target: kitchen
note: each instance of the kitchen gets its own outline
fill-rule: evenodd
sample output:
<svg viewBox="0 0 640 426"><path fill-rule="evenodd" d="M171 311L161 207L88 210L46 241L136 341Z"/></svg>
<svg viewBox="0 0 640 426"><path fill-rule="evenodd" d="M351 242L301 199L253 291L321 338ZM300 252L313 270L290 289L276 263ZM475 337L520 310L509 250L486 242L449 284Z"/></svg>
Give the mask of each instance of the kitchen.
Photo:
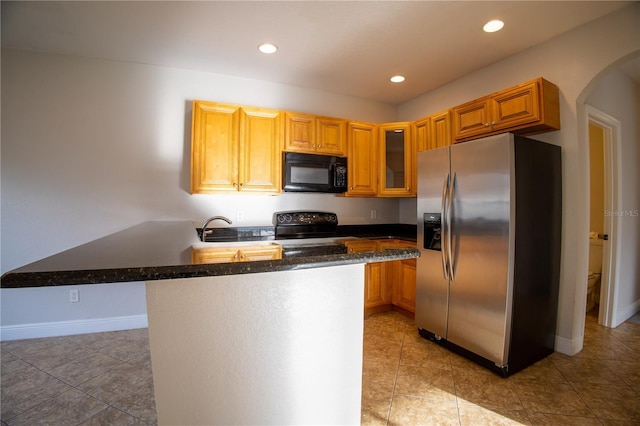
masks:
<svg viewBox="0 0 640 426"><path fill-rule="evenodd" d="M539 137L564 147L565 206L586 206L586 193L580 186L584 178L579 108L585 101L583 92L600 73L637 52L636 3L628 12L620 11L515 56L493 64L399 106L233 76L171 68L8 49L3 49L3 67L2 272L148 220L182 220L186 217L199 222L213 214L228 215L246 225L270 223L273 211L292 210L302 206L337 212L342 223L414 223L415 201L411 199L341 198L332 195L300 194L235 196L189 195L189 125L191 118L190 99L202 99L293 110L379 122L415 119L541 75L558 85L563 95L561 104L562 130ZM69 305L67 289L45 289L14 292L2 290L2 328L31 324L73 327L79 332L101 324L116 328L145 326L144 286L137 282L125 286L79 286L82 303ZM584 322L578 313L585 308L579 296L587 291L578 287L586 273L586 248L580 249L582 235L587 235L586 220L567 211L564 219L562 284L558 336L569 354L581 350ZM639 299L632 289L638 275L633 266L637 255L637 224L627 220L623 234L625 250L620 253L624 283L630 287L620 298L632 304ZM633 178L637 148L623 145L624 200L628 210L637 206L637 179ZM598 44L604 33L610 45ZM615 108L604 101L603 110ZM38 111L37 126L31 117Z"/></svg>

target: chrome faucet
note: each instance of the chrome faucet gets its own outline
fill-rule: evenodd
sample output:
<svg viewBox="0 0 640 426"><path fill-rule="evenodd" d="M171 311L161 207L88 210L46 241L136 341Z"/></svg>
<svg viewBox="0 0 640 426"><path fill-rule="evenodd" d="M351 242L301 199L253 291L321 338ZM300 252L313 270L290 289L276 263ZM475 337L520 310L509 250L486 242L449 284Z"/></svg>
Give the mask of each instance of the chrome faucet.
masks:
<svg viewBox="0 0 640 426"><path fill-rule="evenodd" d="M214 216L209 218L203 223L201 233L201 241L205 243L205 235L207 234L206 229L210 222L217 219L222 220L228 223L228 224L232 224L231 220L223 216ZM209 233L212 232L211 230Z"/></svg>

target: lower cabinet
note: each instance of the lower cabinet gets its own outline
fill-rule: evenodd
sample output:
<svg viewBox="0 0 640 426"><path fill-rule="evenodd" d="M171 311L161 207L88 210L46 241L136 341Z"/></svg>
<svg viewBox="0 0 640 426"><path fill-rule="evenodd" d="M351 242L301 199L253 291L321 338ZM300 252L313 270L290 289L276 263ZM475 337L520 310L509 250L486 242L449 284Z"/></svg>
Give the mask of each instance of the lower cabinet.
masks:
<svg viewBox="0 0 640 426"><path fill-rule="evenodd" d="M416 259L408 259L395 262L399 262L398 275L392 298L392 304L415 314L416 294Z"/></svg>
<svg viewBox="0 0 640 426"><path fill-rule="evenodd" d="M375 263L369 263L365 265L365 279L364 302L365 315L370 315L374 313L383 312L389 310L392 298L390 289L386 277L386 264L391 262L377 262ZM348 249L349 253L368 252L377 251L379 242L372 240L355 240L344 242Z"/></svg>
<svg viewBox="0 0 640 426"><path fill-rule="evenodd" d="M365 314L368 310L371 313L383 312L389 309L391 303L392 297L386 276L387 262L367 263L365 269L365 291L364 300Z"/></svg>
<svg viewBox="0 0 640 426"><path fill-rule="evenodd" d="M392 310L396 310L410 315L415 313L416 285L416 259L406 259L393 261L370 263L365 266L364 316L368 316ZM396 240L385 240L381 241L369 240L360 240L347 243L350 252L360 252L391 248L415 247L415 243Z"/></svg>
<svg viewBox="0 0 640 426"><path fill-rule="evenodd" d="M282 256L282 247L278 245L269 245L265 246L242 246L241 248L235 247L216 247L192 249L192 262L195 264L202 264L223 263L249 261L270 260L280 259Z"/></svg>

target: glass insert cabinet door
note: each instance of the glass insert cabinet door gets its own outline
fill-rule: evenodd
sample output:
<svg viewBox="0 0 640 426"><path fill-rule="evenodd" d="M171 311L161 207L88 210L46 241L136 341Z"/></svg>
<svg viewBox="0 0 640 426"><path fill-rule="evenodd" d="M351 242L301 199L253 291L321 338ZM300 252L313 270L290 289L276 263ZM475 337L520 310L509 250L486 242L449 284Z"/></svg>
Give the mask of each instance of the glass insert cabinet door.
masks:
<svg viewBox="0 0 640 426"><path fill-rule="evenodd" d="M398 122L379 125L380 157L379 184L380 184L379 195L384 196L409 197L415 196L415 186L416 174L415 164L416 154L410 132L411 127L409 122Z"/></svg>

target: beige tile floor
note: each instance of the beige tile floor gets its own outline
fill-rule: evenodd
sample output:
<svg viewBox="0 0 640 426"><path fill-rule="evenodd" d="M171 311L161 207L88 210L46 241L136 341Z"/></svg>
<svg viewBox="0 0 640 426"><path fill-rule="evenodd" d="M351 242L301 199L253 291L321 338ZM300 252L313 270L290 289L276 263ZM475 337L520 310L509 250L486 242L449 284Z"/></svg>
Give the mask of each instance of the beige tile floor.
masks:
<svg viewBox="0 0 640 426"><path fill-rule="evenodd" d="M362 424L411 425L497 425L520 424L564 425L640 425L640 323L628 322L615 329L608 329L598 326L593 316L588 316L585 334L585 350L571 358L557 353L508 379L504 379L418 336L412 321L394 312L369 317L365 322ZM3 425L133 425L156 424L147 329L5 342L1 343L1 402L0 415Z"/></svg>
<svg viewBox="0 0 640 426"><path fill-rule="evenodd" d="M383 314L371 317L365 323L364 346L362 424L373 425L530 425L640 425L640 323L627 322L615 329L608 329L597 325L597 318L591 314L587 316L585 335L585 349L573 358L556 352L532 366L505 379L418 336L413 322L397 314Z"/></svg>

